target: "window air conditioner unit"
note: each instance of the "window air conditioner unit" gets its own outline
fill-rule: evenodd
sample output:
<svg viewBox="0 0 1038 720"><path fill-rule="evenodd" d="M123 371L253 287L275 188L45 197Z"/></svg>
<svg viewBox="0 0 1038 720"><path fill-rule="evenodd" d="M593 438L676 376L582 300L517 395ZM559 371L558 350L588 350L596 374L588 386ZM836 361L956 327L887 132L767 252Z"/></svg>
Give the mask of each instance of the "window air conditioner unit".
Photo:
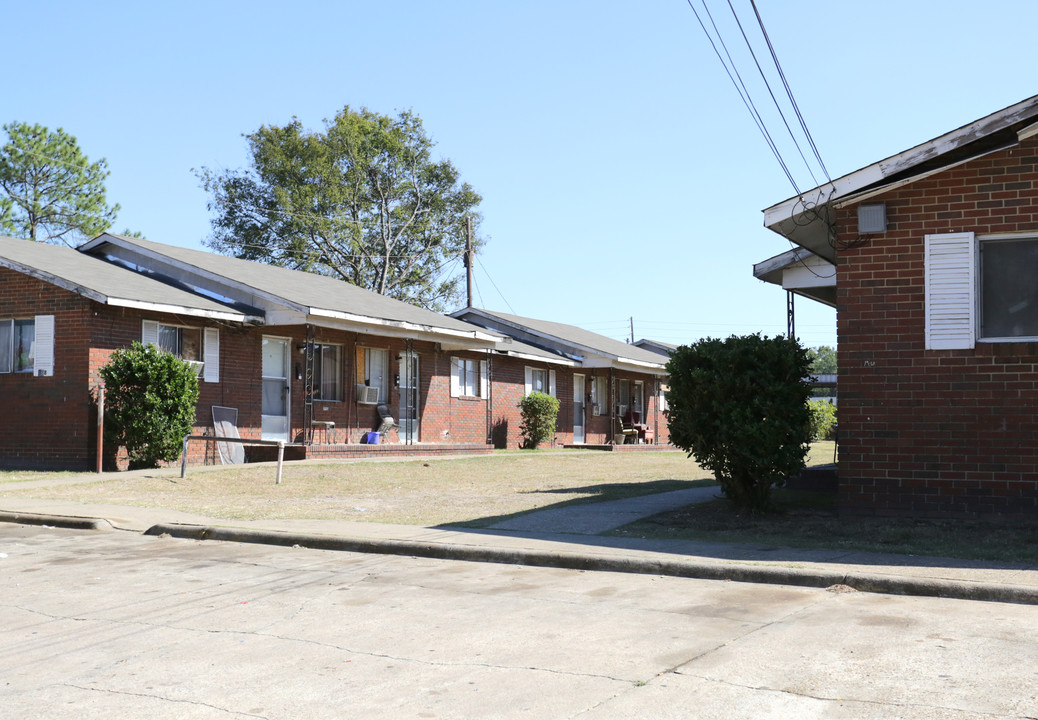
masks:
<svg viewBox="0 0 1038 720"><path fill-rule="evenodd" d="M204 362L200 361L186 361L189 366L194 370L197 376L201 376L204 368Z"/></svg>
<svg viewBox="0 0 1038 720"><path fill-rule="evenodd" d="M357 402L360 404L377 404L378 402L379 389L376 387L371 387L357 383L356 388Z"/></svg>

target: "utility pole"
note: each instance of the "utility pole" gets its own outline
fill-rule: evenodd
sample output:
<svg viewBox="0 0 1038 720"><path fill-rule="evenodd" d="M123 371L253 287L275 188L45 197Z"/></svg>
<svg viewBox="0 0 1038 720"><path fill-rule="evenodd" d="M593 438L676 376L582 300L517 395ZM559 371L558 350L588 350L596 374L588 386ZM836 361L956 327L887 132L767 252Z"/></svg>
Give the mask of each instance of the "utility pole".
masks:
<svg viewBox="0 0 1038 720"><path fill-rule="evenodd" d="M466 216L466 240L465 263L467 278L467 307L474 307L473 298L472 235L471 217Z"/></svg>
<svg viewBox="0 0 1038 720"><path fill-rule="evenodd" d="M633 315L630 318L630 339L629 344L634 344L635 341L634 334Z"/></svg>

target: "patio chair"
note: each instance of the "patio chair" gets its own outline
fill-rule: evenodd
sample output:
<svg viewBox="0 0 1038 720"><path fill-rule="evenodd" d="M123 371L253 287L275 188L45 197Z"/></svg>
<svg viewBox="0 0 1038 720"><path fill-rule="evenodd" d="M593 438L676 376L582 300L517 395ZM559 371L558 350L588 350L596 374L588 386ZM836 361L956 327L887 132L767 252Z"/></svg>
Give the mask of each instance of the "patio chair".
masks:
<svg viewBox="0 0 1038 720"><path fill-rule="evenodd" d="M387 404L377 404L377 411L382 422L376 432L380 435L380 436L394 429L399 430L400 425L396 423L393 417L389 414L389 410Z"/></svg>
<svg viewBox="0 0 1038 720"><path fill-rule="evenodd" d="M617 418L620 430L614 438L614 444L626 444L629 440L638 436L638 430L632 426L628 425L625 425L624 420L620 415Z"/></svg>

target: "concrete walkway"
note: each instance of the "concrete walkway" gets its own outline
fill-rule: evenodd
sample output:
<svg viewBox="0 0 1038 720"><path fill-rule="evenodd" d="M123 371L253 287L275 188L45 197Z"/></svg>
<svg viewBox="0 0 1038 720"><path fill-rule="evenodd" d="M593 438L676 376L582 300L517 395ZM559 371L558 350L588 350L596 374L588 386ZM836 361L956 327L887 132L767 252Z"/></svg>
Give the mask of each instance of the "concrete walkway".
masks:
<svg viewBox="0 0 1038 720"><path fill-rule="evenodd" d="M585 535L600 535L643 518L696 503L707 501L720 496L719 487L698 487L612 501L574 505L529 513L512 518L491 526L491 530L502 530L526 533L562 533Z"/></svg>
<svg viewBox="0 0 1038 720"><path fill-rule="evenodd" d="M646 516L713 498L719 489L710 486L614 501L550 509L503 521L491 528L428 527L330 520L281 520L231 521L162 509L28 499L0 498L0 521L79 528L116 529L141 533L204 539L489 562L822 587L841 585L864 591L1038 604L1038 566L846 551L838 549L805 549L605 536L601 534Z"/></svg>

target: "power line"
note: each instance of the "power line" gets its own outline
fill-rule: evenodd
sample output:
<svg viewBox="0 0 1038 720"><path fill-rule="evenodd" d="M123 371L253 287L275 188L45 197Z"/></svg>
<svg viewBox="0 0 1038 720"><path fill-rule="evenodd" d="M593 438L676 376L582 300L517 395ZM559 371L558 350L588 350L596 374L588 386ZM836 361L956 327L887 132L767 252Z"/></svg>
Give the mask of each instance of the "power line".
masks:
<svg viewBox="0 0 1038 720"><path fill-rule="evenodd" d="M509 309L512 315L518 315L501 292L481 261L478 256L474 256L477 262L486 274L494 288L498 293L502 300Z"/></svg>
<svg viewBox="0 0 1038 720"><path fill-rule="evenodd" d="M773 135L759 110L743 77L705 0L701 0L702 9L713 30L712 34L693 1L686 0L729 78L798 197L804 196ZM751 7L775 68L803 133L814 157L826 178L831 184L831 178L796 100L754 0L750 0ZM749 37L731 0L726 1L743 40L789 136L816 186L819 184L812 167L774 91Z"/></svg>
<svg viewBox="0 0 1038 720"><path fill-rule="evenodd" d="M736 89L740 97L783 171L798 196L802 194L793 176L784 160L760 115L757 111L737 69L704 0L703 7L725 52L729 59L729 63L725 62L714 40L691 0L686 0L698 20L714 51Z"/></svg>
<svg viewBox="0 0 1038 720"><path fill-rule="evenodd" d="M832 180L799 108L765 27L754 0L750 0L763 36L767 44L776 68L805 135L820 166L827 179L831 184Z"/></svg>
<svg viewBox="0 0 1038 720"><path fill-rule="evenodd" d="M745 43L773 102L788 133L816 186L819 184L810 165L801 148L772 89L769 81L760 64L732 3L728 0L728 4ZM763 31L762 22L758 13L757 18ZM771 57L775 58L774 50Z"/></svg>

